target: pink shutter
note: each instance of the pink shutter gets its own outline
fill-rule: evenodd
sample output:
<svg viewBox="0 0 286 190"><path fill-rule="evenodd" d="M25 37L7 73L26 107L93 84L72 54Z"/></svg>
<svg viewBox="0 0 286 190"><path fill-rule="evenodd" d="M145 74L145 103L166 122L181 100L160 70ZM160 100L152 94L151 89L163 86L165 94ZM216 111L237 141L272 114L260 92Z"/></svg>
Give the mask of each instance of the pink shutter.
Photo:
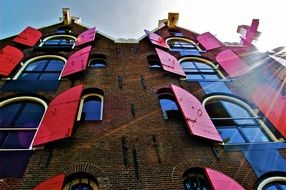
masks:
<svg viewBox="0 0 286 190"><path fill-rule="evenodd" d="M242 59L234 52L233 51L228 49L221 52L216 56L216 60L223 69L227 72L229 76L234 77L236 77L246 73L248 70L248 65L246 65Z"/></svg>
<svg viewBox="0 0 286 190"><path fill-rule="evenodd" d="M205 32L207 33L204 33L198 36L197 39L202 46L207 50L209 50L224 46L224 44L220 41L213 35L209 32Z"/></svg>
<svg viewBox="0 0 286 190"><path fill-rule="evenodd" d="M14 69L20 62L23 58L24 56L23 52L22 52L18 49L9 45L7 45L1 50L0 51L0 75L5 76L3 77L8 77L10 74Z"/></svg>
<svg viewBox="0 0 286 190"><path fill-rule="evenodd" d="M221 172L209 168L205 168L205 171L213 190L244 190L244 188L238 183L235 180Z"/></svg>
<svg viewBox="0 0 286 190"><path fill-rule="evenodd" d="M93 28L89 29L79 35L76 40L76 46L78 46L89 42L94 41L96 33L96 28Z"/></svg>
<svg viewBox="0 0 286 190"><path fill-rule="evenodd" d="M37 133L33 143L33 147L36 146L45 144L54 141L66 138L71 136L74 125L74 122L76 118L80 101L81 95L83 89L83 85L79 85L65 91L54 98L49 105L49 106L40 125Z"/></svg>
<svg viewBox="0 0 286 190"><path fill-rule="evenodd" d="M171 88L176 98L178 104L182 112L184 117L190 133L193 135L220 142L222 142L222 140L216 128L212 122L208 114L203 106L199 100L191 94L185 90L177 86L171 84Z"/></svg>
<svg viewBox="0 0 286 190"><path fill-rule="evenodd" d="M179 62L175 57L168 53L160 49L156 48L155 49L156 51L161 63L164 70L181 76L186 77L186 76Z"/></svg>
<svg viewBox="0 0 286 190"><path fill-rule="evenodd" d="M42 33L38 30L29 26L28 27L13 39L13 41L30 47L34 47L35 45L39 40L42 36Z"/></svg>
<svg viewBox="0 0 286 190"><path fill-rule="evenodd" d="M274 126L283 136L285 139L286 137L286 127L285 123L286 103L286 98L285 96L281 96L280 93L276 92L276 90L269 85L267 84L263 84L255 89L254 93L252 95L252 99L256 105L260 110L269 120Z"/></svg>
<svg viewBox="0 0 286 190"><path fill-rule="evenodd" d="M75 73L77 73L83 71L87 68L88 60L91 49L91 46L87 46L89 47L82 48L82 49L78 51L73 54L68 58L67 63L66 63L61 76L64 77L69 76Z"/></svg>
<svg viewBox="0 0 286 190"><path fill-rule="evenodd" d="M61 174L59 175L58 175L46 180L43 182L39 184L34 188L32 189L35 190L62 190L64 184L65 174Z"/></svg>
<svg viewBox="0 0 286 190"><path fill-rule="evenodd" d="M145 30L145 32L149 38L152 44L165 48L169 49L170 48L168 44L162 37L154 33L147 30Z"/></svg>

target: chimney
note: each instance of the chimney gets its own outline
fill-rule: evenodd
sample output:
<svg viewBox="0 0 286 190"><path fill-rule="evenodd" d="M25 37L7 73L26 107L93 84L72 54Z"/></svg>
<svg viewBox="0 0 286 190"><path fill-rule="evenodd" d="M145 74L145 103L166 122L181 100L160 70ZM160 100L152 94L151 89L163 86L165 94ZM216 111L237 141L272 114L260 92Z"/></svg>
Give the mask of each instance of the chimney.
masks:
<svg viewBox="0 0 286 190"><path fill-rule="evenodd" d="M168 13L168 27L170 28L174 28L172 29L176 28L176 26L178 22L179 17L179 13Z"/></svg>
<svg viewBox="0 0 286 190"><path fill-rule="evenodd" d="M63 15L63 19L64 25L69 25L71 22L72 21L71 16L70 9L68 8L64 8L62 9Z"/></svg>

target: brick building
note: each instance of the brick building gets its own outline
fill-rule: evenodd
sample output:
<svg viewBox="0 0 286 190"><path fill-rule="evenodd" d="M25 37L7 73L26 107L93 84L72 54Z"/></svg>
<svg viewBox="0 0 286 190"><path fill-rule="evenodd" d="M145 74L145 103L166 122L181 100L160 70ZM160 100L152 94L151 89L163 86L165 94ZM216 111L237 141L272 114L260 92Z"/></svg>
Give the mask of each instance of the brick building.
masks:
<svg viewBox="0 0 286 190"><path fill-rule="evenodd" d="M259 36L258 27L258 20L254 19L250 26L240 25L237 30L241 35L241 44L227 45L221 42L209 32L201 34L176 26L178 14L169 14L169 19L161 21L158 28L136 40L113 39L94 28L89 29L80 24L77 18L71 16L68 9L63 9L63 22L40 29L28 27L18 35L0 41L0 50L1 99L0 104L0 189L62 189L66 190L125 189L227 189L231 190L248 189L286 189L286 163L284 119L284 66L267 54L259 52L251 43Z"/></svg>

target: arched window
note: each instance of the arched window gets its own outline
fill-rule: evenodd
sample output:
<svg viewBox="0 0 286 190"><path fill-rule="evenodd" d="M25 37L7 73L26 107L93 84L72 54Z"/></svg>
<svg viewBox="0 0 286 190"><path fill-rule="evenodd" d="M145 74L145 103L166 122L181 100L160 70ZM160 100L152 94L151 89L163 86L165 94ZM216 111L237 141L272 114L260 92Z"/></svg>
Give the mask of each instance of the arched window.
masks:
<svg viewBox="0 0 286 190"><path fill-rule="evenodd" d="M247 104L235 98L227 96L212 96L204 100L203 104L205 107L214 124L215 124L225 144L250 143L265 142L276 141L277 139L269 129L265 125L261 119Z"/></svg>
<svg viewBox="0 0 286 190"><path fill-rule="evenodd" d="M27 61L19 71L14 78L14 79L23 80L58 80L60 77L61 73L66 61L67 60L62 57L53 55L44 55L46 56L41 56L33 58Z"/></svg>
<svg viewBox="0 0 286 190"><path fill-rule="evenodd" d="M103 116L103 94L99 93L87 93L87 94L83 96L81 100L80 105L79 111L77 119L79 121L98 121L102 120Z"/></svg>
<svg viewBox="0 0 286 190"><path fill-rule="evenodd" d="M158 56L156 55L151 55L147 56L148 63L150 68L161 68L161 63Z"/></svg>
<svg viewBox="0 0 286 190"><path fill-rule="evenodd" d="M201 168L191 168L184 173L183 177L184 181L183 180L185 190L211 190L211 186L210 185L203 169Z"/></svg>
<svg viewBox="0 0 286 190"><path fill-rule="evenodd" d="M286 177L278 176L274 176L276 177L270 177L265 179L261 182L257 188L257 190L286 190Z"/></svg>
<svg viewBox="0 0 286 190"><path fill-rule="evenodd" d="M106 56L101 54L97 54L95 55L91 55L91 58L89 62L89 67L94 68L101 68L106 67Z"/></svg>
<svg viewBox="0 0 286 190"><path fill-rule="evenodd" d="M63 190L97 190L99 189L97 183L96 179L90 175L85 173L77 173L70 176L69 175L67 182L64 186Z"/></svg>
<svg viewBox="0 0 286 190"><path fill-rule="evenodd" d="M201 49L196 45L196 43L189 39L181 37L172 37L167 39L167 42L169 46L171 51L179 51L182 56L189 55L198 55L199 57Z"/></svg>
<svg viewBox="0 0 286 190"><path fill-rule="evenodd" d="M212 81L216 81L220 79L224 78L224 77L221 72L217 69L217 66L216 66L212 63L211 62L201 58L191 57L185 57L187 58L182 58L180 61L180 63L187 77L187 80L197 80Z"/></svg>
<svg viewBox="0 0 286 190"><path fill-rule="evenodd" d="M57 34L59 35L54 35L46 37L40 44L39 47L50 48L73 48L75 44L76 38L76 37L70 35L62 34Z"/></svg>
<svg viewBox="0 0 286 190"><path fill-rule="evenodd" d="M40 99L33 97L22 96L24 97L19 97L6 100L0 103L0 149L30 149L35 134L37 130L39 124L47 107L46 103Z"/></svg>
<svg viewBox="0 0 286 190"><path fill-rule="evenodd" d="M179 114L179 110L173 94L169 89L165 88L158 90L157 95L158 93L158 97L160 104L161 108L163 112L164 119L177 118Z"/></svg>

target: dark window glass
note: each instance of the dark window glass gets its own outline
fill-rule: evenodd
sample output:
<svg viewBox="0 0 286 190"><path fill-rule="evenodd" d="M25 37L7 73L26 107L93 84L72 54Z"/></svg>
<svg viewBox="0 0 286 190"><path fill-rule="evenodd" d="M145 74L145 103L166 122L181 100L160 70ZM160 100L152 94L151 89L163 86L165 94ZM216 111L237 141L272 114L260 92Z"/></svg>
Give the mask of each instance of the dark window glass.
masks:
<svg viewBox="0 0 286 190"><path fill-rule="evenodd" d="M198 51L196 47L193 43L180 39L172 39L168 41L168 43L172 51L178 51L182 52L189 51Z"/></svg>
<svg viewBox="0 0 286 190"><path fill-rule="evenodd" d="M217 99L206 104L206 109L213 122L217 127L220 134L224 142L230 144L240 143L266 142L272 141L271 140L260 126L258 121L260 118L253 117L251 113L245 108L243 106L233 102L226 100Z"/></svg>
<svg viewBox="0 0 286 190"><path fill-rule="evenodd" d="M199 168L193 168L189 170L184 174L184 186L185 190L211 190L209 183L204 173L203 169Z"/></svg>
<svg viewBox="0 0 286 190"><path fill-rule="evenodd" d="M89 67L96 68L101 68L106 67L106 63L104 59L98 58L95 58L91 59L89 63Z"/></svg>
<svg viewBox="0 0 286 190"><path fill-rule="evenodd" d="M16 102L4 106L0 108L0 127L8 129L0 131L0 149L20 149L29 148L37 128L43 115L45 110L43 106L37 103L33 102ZM26 130L20 128L26 128L33 129L33 128L36 130ZM9 128L18 128L13 131L9 130Z"/></svg>
<svg viewBox="0 0 286 190"><path fill-rule="evenodd" d="M268 184L261 190L286 190L286 183L284 182L273 182Z"/></svg>
<svg viewBox="0 0 286 190"><path fill-rule="evenodd" d="M100 97L96 96L90 96L86 98L85 98L83 106L82 115L82 119L85 121L92 121L101 120L101 113L102 107L101 109L102 103L102 99Z"/></svg>
<svg viewBox="0 0 286 190"><path fill-rule="evenodd" d="M211 81L199 81L199 82L201 86L205 92L206 94L222 92L224 93L228 93L231 94L231 92L227 86L226 86L224 82L218 81L215 82Z"/></svg>
<svg viewBox="0 0 286 190"><path fill-rule="evenodd" d="M163 115L165 119L173 118L177 118L178 116L178 107L173 96L169 94L162 94L160 95L159 96L159 100L161 108L163 112Z"/></svg>
<svg viewBox="0 0 286 190"><path fill-rule="evenodd" d="M42 47L70 47L70 48L74 45L75 41L73 38L61 37L54 37L56 38L52 38L44 42L44 43Z"/></svg>
<svg viewBox="0 0 286 190"><path fill-rule="evenodd" d="M64 66L64 61L57 59L52 58L50 59L43 59L37 60L29 64L28 65L22 72L18 78L20 80L58 80L59 77Z"/></svg>
<svg viewBox="0 0 286 190"><path fill-rule="evenodd" d="M93 190L93 189L90 185L82 183L78 183L80 184L73 185L71 189L72 190Z"/></svg>
<svg viewBox="0 0 286 190"><path fill-rule="evenodd" d="M147 57L148 63L150 68L161 68L161 63L158 56L156 55L150 55Z"/></svg>

